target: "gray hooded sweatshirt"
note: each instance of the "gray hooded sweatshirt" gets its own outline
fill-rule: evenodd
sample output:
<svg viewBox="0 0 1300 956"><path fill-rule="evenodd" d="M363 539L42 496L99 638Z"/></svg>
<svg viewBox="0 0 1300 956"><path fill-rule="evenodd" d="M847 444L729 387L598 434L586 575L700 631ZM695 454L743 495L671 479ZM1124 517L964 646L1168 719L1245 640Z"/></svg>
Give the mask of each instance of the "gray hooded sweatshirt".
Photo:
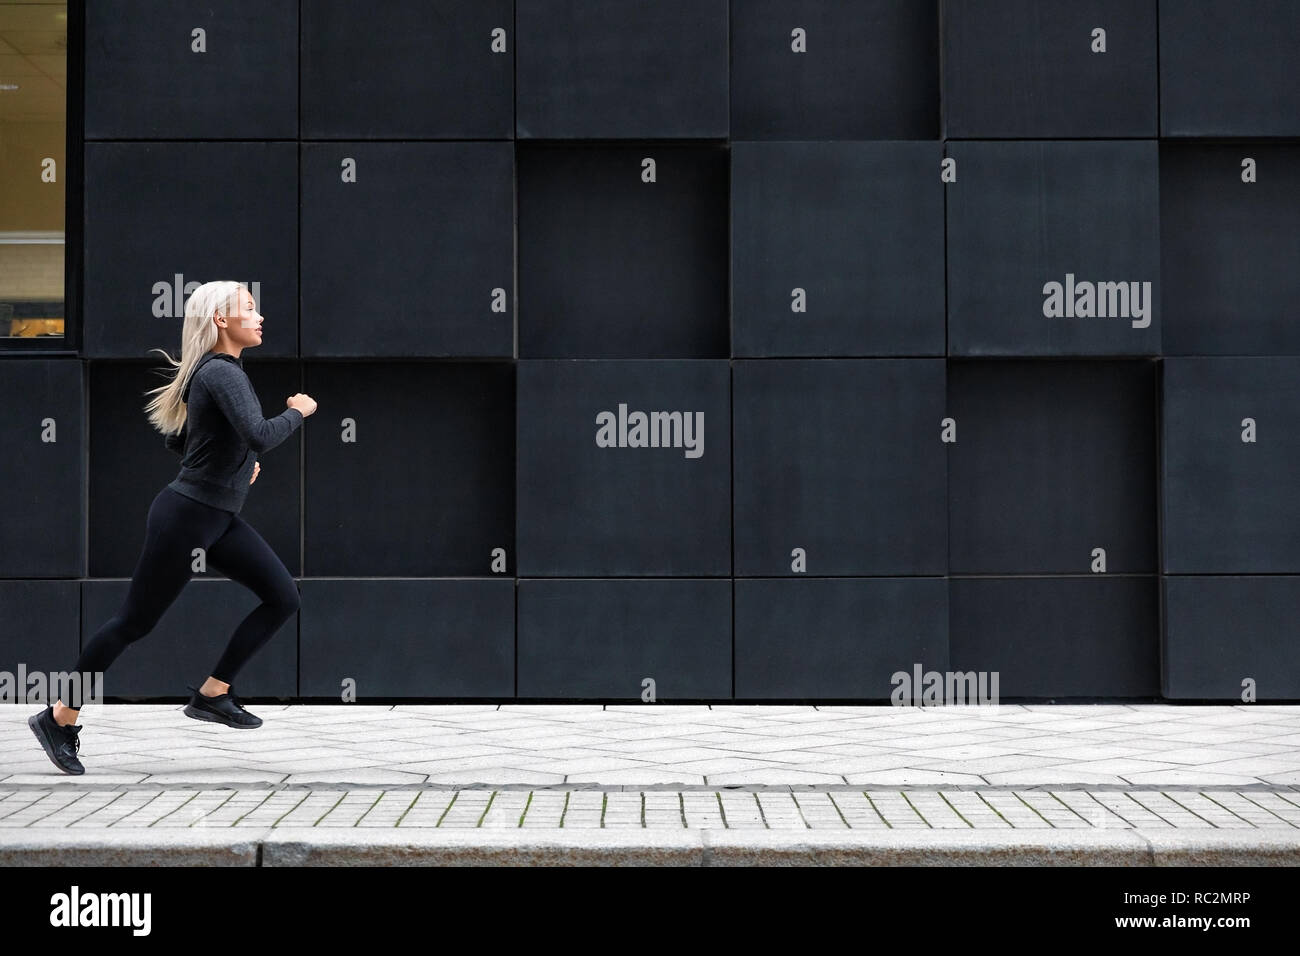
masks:
<svg viewBox="0 0 1300 956"><path fill-rule="evenodd" d="M238 513L246 500L258 454L272 449L288 438L304 419L300 411L290 408L270 420L263 417L260 403L240 359L223 352L207 352L201 358L183 389L182 400L186 403L187 419L180 433L166 436L165 446L183 456L180 473L166 486L188 497L220 509Z"/></svg>

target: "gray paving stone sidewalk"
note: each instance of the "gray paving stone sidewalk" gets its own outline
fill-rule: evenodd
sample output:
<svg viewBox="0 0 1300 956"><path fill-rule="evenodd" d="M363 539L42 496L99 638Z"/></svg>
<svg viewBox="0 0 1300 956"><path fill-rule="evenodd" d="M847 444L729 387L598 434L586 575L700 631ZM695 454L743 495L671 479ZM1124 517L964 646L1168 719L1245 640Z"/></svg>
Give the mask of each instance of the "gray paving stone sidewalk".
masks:
<svg viewBox="0 0 1300 956"><path fill-rule="evenodd" d="M66 777L50 765L25 726L32 706L0 706L0 864L115 862L172 864L541 863L971 863L1157 865L1173 862L1294 865L1300 861L1300 706L1004 705L993 707L470 705L250 705L267 723L254 732L189 721L176 705L106 705L82 711L84 776Z"/></svg>
<svg viewBox="0 0 1300 956"><path fill-rule="evenodd" d="M0 705L0 788L136 785L171 787L290 785L371 787L505 785L538 788L578 784L639 788L802 784L889 788L942 787L1071 787L1139 789L1300 786L1300 706L1056 705L1001 705L996 707L568 705L249 705L266 723L255 731L241 731L187 719L178 705L94 705L82 711L84 777L66 777L52 767L24 724L33 706Z"/></svg>
<svg viewBox="0 0 1300 956"><path fill-rule="evenodd" d="M625 790L375 789L371 788L195 789L116 789L98 790L0 789L0 829L269 828L565 828L634 829L687 828L796 830L895 829L1019 830L1026 829L1275 829L1300 833L1300 792L1288 790L1233 791L941 790Z"/></svg>

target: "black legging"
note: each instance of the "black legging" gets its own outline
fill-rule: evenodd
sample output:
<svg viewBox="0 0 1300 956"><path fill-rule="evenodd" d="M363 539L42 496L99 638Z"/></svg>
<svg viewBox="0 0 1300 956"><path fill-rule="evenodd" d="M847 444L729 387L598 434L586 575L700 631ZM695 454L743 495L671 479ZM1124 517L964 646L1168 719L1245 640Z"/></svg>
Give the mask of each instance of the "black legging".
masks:
<svg viewBox="0 0 1300 956"><path fill-rule="evenodd" d="M250 589L263 600L238 626L210 676L230 684L246 662L300 607L297 585L280 559L262 537L237 514L201 503L165 486L152 502L148 514L144 547L135 569L127 598L117 614L103 625L84 648L74 669L77 674L104 672L127 646L148 634L190 580L194 548L205 548L207 565ZM81 701L64 701L65 705L77 709ZM69 683L75 691L78 682Z"/></svg>

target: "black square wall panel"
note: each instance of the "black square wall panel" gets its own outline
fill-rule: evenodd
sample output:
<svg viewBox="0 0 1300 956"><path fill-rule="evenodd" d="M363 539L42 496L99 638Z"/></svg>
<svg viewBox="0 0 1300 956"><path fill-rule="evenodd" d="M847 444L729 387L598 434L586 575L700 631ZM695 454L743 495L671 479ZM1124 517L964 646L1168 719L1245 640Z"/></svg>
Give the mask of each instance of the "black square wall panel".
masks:
<svg viewBox="0 0 1300 956"><path fill-rule="evenodd" d="M519 573L526 576L607 575L724 576L731 574L731 457L730 372L726 361L519 361L518 366L518 474L517 485Z"/></svg>
<svg viewBox="0 0 1300 956"><path fill-rule="evenodd" d="M298 133L298 0L114 0L85 2L85 134L87 139L232 139L294 139Z"/></svg>
<svg viewBox="0 0 1300 956"><path fill-rule="evenodd" d="M302 148L302 352L309 356L513 356L514 300L513 146L508 143L352 143L305 143Z"/></svg>
<svg viewBox="0 0 1300 956"><path fill-rule="evenodd" d="M379 4L359 4L352 0L309 0L302 5L302 136L307 139L342 138L511 139L514 133L514 4L508 0L387 0Z"/></svg>
<svg viewBox="0 0 1300 956"><path fill-rule="evenodd" d="M164 697L188 699L191 694L186 685L201 685L217 664L237 627L262 601L247 587L226 579L191 580L146 636L131 644L104 674L103 691L105 697L145 698ZM298 614L292 615L240 670L236 678L240 698L270 697L289 698L298 694ZM128 580L82 581L81 649L85 648L95 635L122 608L132 583Z"/></svg>
<svg viewBox="0 0 1300 956"><path fill-rule="evenodd" d="M1022 142L949 142L946 154L956 160L956 181L947 184L949 355L1019 355L1158 354L1160 350L1158 157L1156 141L1026 141Z"/></svg>
<svg viewBox="0 0 1300 956"><path fill-rule="evenodd" d="M1300 68L1296 50L1300 40L1300 5L1291 0L1165 0L1159 6L1161 136L1300 136Z"/></svg>
<svg viewBox="0 0 1300 956"><path fill-rule="evenodd" d="M868 355L943 355L945 351L944 278L944 197L939 176L942 148L938 142L769 142L732 145L732 306L735 356Z"/></svg>
<svg viewBox="0 0 1300 956"><path fill-rule="evenodd" d="M9 672L17 683L20 664L29 672L72 672L79 655L79 625L81 610L80 583L74 580L61 581L41 580L0 580L0 669Z"/></svg>
<svg viewBox="0 0 1300 956"><path fill-rule="evenodd" d="M728 0L539 0L515 0L515 20L518 39L515 80L516 132L517 138L722 138L728 135Z"/></svg>
<svg viewBox="0 0 1300 956"><path fill-rule="evenodd" d="M1258 700L1300 700L1300 644L1291 638L1295 632L1296 610L1300 605L1300 577L1287 575L1236 576L1172 576L1164 578L1166 609L1163 649L1163 693L1165 697L1219 699L1242 703L1248 687Z"/></svg>
<svg viewBox="0 0 1300 956"><path fill-rule="evenodd" d="M1057 138L1155 137L1157 133L1156 1L1150 0L948 0L943 5L945 137L953 138L986 137Z"/></svg>
<svg viewBox="0 0 1300 956"><path fill-rule="evenodd" d="M955 419L956 441L949 446L950 570L955 573L994 574L1074 574L1155 573L1157 565L1156 526L1157 420L1154 362L1052 362L958 362L950 364L948 413Z"/></svg>
<svg viewBox="0 0 1300 956"><path fill-rule="evenodd" d="M86 145L84 354L91 357L144 357L152 347L180 350L185 302L193 290L207 281L230 280L245 283L265 321L263 343L255 349L260 358L298 355L297 146L292 143L167 143L91 143Z"/></svg>
<svg viewBox="0 0 1300 956"><path fill-rule="evenodd" d="M180 473L182 456L164 447L164 436L149 423L145 407L151 397L146 393L172 381L168 364L160 359L151 362L119 361L89 363L89 576L94 577L131 577L144 547L148 514L155 497ZM292 574L300 571L300 430L272 450L256 456L262 468L250 488L241 515L268 542ZM255 362L245 357L244 369L261 403L264 417L270 418L283 413L287 396L302 391L296 362Z"/></svg>
<svg viewBox="0 0 1300 956"><path fill-rule="evenodd" d="M636 146L542 146L522 143L519 149L519 358L727 358L729 352L727 304L728 156L724 148L642 142ZM655 182L642 182L642 173L654 169Z"/></svg>
<svg viewBox="0 0 1300 956"><path fill-rule="evenodd" d="M567 146L523 144L518 148L519 358L724 358L729 356L728 287L728 155L724 147L648 144Z"/></svg>
<svg viewBox="0 0 1300 956"><path fill-rule="evenodd" d="M85 401L82 366L75 358L25 359L6 357L0 360L0 399L6 412L0 418L0 486L5 488L8 501L0 528L0 578L79 577L85 572Z"/></svg>
<svg viewBox="0 0 1300 956"><path fill-rule="evenodd" d="M319 402L319 411L305 422L304 567L309 576L487 576L514 572L514 368L502 362L322 363L307 364L304 391Z"/></svg>
<svg viewBox="0 0 1300 956"><path fill-rule="evenodd" d="M948 618L947 581L941 578L893 579L835 578L782 579L743 579L735 582L735 642L736 698L741 699L820 699L889 700L897 685L891 678L901 671L911 680L917 663L924 671L948 669Z"/></svg>
<svg viewBox="0 0 1300 956"><path fill-rule="evenodd" d="M1152 697L1159 694L1158 578L1154 576L1094 577L1046 578L954 578L950 580L949 667L961 673L978 672L997 673L1000 698Z"/></svg>
<svg viewBox="0 0 1300 956"><path fill-rule="evenodd" d="M1300 428L1300 358L1281 357L1168 358L1164 363L1164 476L1164 571L1171 574L1262 573L1300 573Z"/></svg>
<svg viewBox="0 0 1300 956"><path fill-rule="evenodd" d="M947 570L947 519L943 505L947 490L947 448L940 436L946 409L944 361L940 359L742 360L733 363L734 447L733 451L735 572L739 575L809 575L944 574Z"/></svg>
<svg viewBox="0 0 1300 956"><path fill-rule="evenodd" d="M529 698L643 700L643 693L652 692L656 701L731 698L731 625L732 583L727 580L530 580L518 582L518 697Z"/></svg>
<svg viewBox="0 0 1300 956"><path fill-rule="evenodd" d="M732 0L731 7L731 140L784 139L799 140L936 139L939 134L939 0Z"/></svg>
<svg viewBox="0 0 1300 956"><path fill-rule="evenodd" d="M1256 143L1212 144L1165 142L1160 144L1161 268L1167 291L1164 306L1163 350L1166 355L1256 354L1263 355L1300 354L1300 326L1295 317L1300 284L1300 148Z"/></svg>
<svg viewBox="0 0 1300 956"><path fill-rule="evenodd" d="M310 580L303 581L301 695L339 699L348 680L358 702L385 697L512 697L514 692L515 584L513 580Z"/></svg>

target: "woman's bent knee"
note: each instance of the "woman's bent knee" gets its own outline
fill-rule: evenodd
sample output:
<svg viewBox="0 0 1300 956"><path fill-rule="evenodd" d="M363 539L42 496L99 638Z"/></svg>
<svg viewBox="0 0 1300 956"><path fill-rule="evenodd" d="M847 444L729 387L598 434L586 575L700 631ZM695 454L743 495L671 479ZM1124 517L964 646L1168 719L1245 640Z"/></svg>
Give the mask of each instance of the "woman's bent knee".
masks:
<svg viewBox="0 0 1300 956"><path fill-rule="evenodd" d="M300 596L296 585L291 583L290 586L280 589L275 596L274 600L269 602L279 613L285 619L289 618L300 609Z"/></svg>

